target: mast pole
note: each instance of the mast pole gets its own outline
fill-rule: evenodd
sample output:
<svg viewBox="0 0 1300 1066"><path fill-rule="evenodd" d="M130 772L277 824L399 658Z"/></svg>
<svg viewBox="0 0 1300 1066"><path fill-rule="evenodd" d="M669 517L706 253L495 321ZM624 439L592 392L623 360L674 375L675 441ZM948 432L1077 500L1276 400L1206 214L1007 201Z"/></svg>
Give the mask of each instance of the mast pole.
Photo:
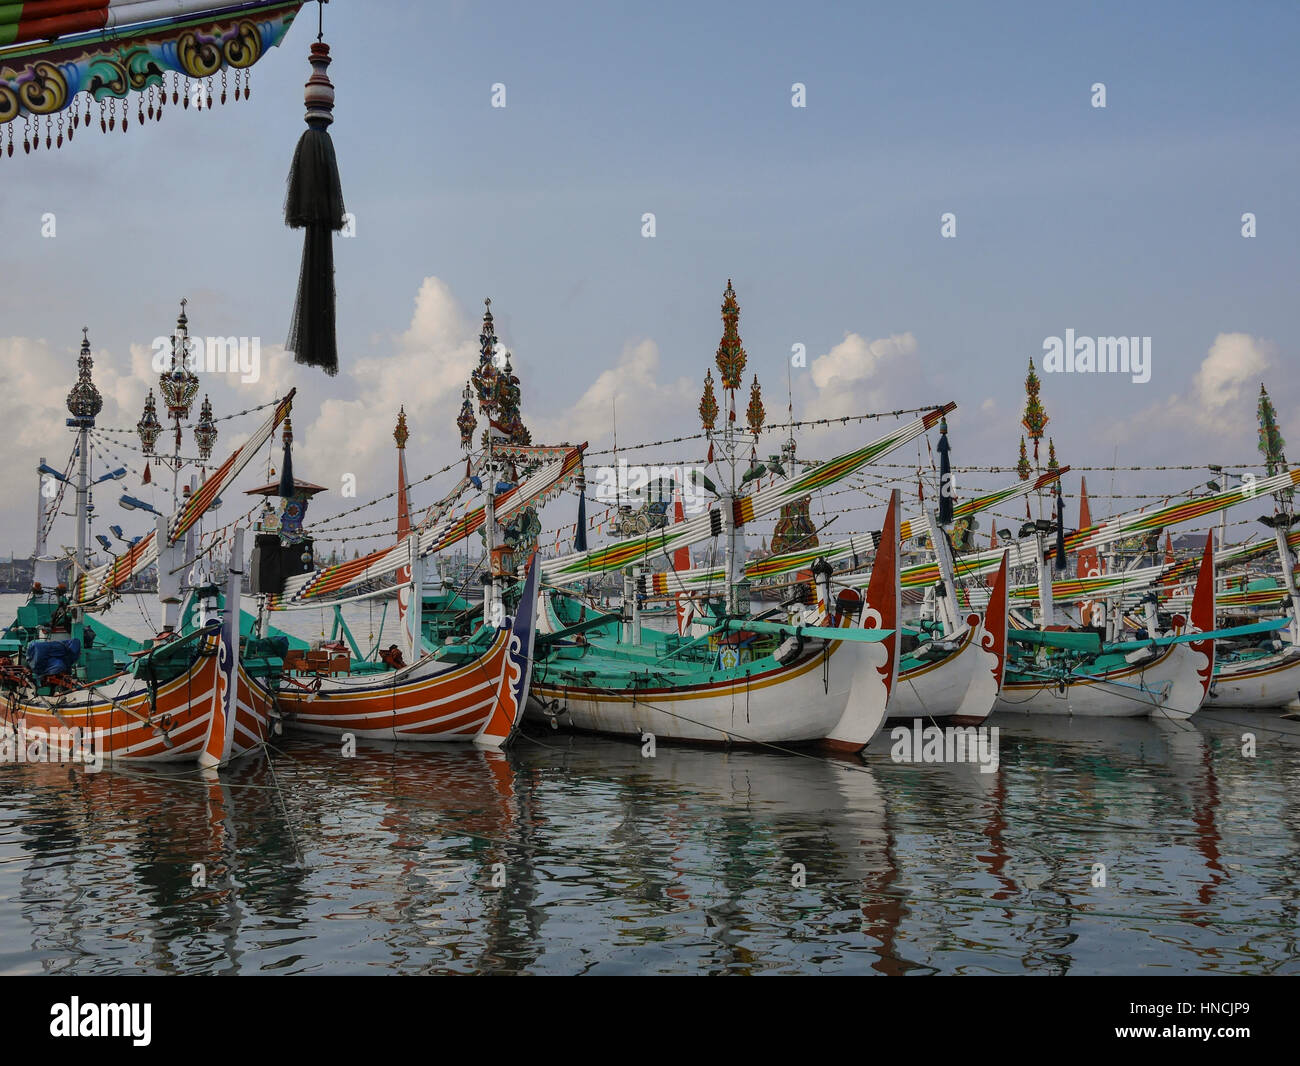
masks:
<svg viewBox="0 0 1300 1066"><path fill-rule="evenodd" d="M495 498L496 476L492 446L492 431L491 418L489 414L484 470L486 488L485 511L485 543L488 560L488 580L484 586L484 625L493 629L497 623L496 600L496 577L493 553L496 546L496 536Z"/></svg>
<svg viewBox="0 0 1300 1066"><path fill-rule="evenodd" d="M46 464L46 457L42 456L38 461L37 508L37 515L34 560L39 560L45 553L46 542L45 525L45 500L43 488L44 484L44 476L39 469Z"/></svg>
<svg viewBox="0 0 1300 1066"><path fill-rule="evenodd" d="M76 510L75 553L73 581L88 568L89 487L89 432L94 426L96 416L102 408L102 398L91 377L93 362L88 337L88 327L83 327L83 339L78 359L78 380L67 397L67 408L72 416L66 424L77 429L78 472L75 490Z"/></svg>
<svg viewBox="0 0 1300 1066"><path fill-rule="evenodd" d="M1055 624L1055 615L1052 594L1052 580L1051 567L1047 564L1045 556L1045 539L1042 531L1035 531L1035 538L1038 573L1040 612L1039 628L1046 628Z"/></svg>

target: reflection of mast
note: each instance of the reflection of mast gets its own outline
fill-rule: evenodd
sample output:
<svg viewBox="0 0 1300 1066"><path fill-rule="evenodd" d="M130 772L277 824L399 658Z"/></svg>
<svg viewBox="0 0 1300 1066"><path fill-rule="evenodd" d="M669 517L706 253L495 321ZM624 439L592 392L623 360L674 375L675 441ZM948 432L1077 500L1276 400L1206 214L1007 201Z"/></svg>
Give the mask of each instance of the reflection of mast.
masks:
<svg viewBox="0 0 1300 1066"><path fill-rule="evenodd" d="M1197 828L1197 849L1205 859L1205 865L1210 875L1198 890L1197 898L1201 904L1208 906L1213 902L1217 887L1227 879L1227 874L1221 863L1220 835L1217 829L1216 816L1220 803L1220 793L1210 745L1204 743L1200 733L1192 729L1192 733L1201 747L1201 761L1205 771L1205 794L1203 802L1197 802L1194 793L1192 819Z"/></svg>

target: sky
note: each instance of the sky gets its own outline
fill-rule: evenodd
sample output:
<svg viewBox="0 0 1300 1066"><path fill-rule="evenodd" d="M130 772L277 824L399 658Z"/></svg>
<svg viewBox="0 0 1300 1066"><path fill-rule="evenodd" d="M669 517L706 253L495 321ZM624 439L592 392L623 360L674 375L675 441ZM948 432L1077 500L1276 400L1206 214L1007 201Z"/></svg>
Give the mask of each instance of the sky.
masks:
<svg viewBox="0 0 1300 1066"><path fill-rule="evenodd" d="M696 432L701 380L719 343L721 294L731 278L741 303L740 331L772 421L782 421L789 387L796 418L807 419L958 402L950 423L956 465L1014 464L1026 366L1054 335L1150 337L1150 375L1044 373L1042 397L1060 460L1080 466L1256 463L1255 394L1267 382L1286 436L1300 448L1296 385L1300 70L1295 61L1300 14L1293 4L476 4L333 0L324 12L337 100L332 132L355 236L335 238L341 374L331 379L283 354L303 244L281 221L285 178L302 122L302 89L317 16L310 4L279 47L253 67L251 99L203 113L170 108L161 122L110 133L83 129L63 150L0 159L0 414L10 439L1 474L0 551L31 554L39 456L61 467L71 445L64 404L84 326L89 326L107 428L133 428L149 385L152 339L169 332L185 296L193 334L259 338L259 380L204 374L217 414L250 408L295 385L295 473L332 489L314 505L325 514L393 489L392 424L403 403L412 423L407 467L414 478L460 456L454 421L487 296L524 389L524 417L537 441L584 440L608 449L616 410L620 445ZM873 422L800 437L800 453L822 457L882 432ZM1119 492L1178 491L1209 474L1098 475ZM98 513L138 526L102 489ZM253 425L223 422L219 454ZM120 489L158 501L161 490L130 477ZM346 474L356 476L358 501L338 495ZM804 345L807 366L791 367L792 346ZM505 107L491 106L496 83L505 86ZM667 447L661 461L692 457Z"/></svg>

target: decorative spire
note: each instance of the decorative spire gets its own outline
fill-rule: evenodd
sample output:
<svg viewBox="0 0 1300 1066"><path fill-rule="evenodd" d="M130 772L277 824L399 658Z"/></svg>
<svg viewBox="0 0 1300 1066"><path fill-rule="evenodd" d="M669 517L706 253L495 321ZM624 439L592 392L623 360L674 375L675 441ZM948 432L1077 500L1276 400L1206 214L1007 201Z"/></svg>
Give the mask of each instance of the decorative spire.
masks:
<svg viewBox="0 0 1300 1066"><path fill-rule="evenodd" d="M751 386L749 403L746 412L747 422L751 433L757 437L761 431L765 416L765 412L761 397L761 390L755 374Z"/></svg>
<svg viewBox="0 0 1300 1066"><path fill-rule="evenodd" d="M1054 472L1059 469L1059 465L1054 447L1054 441L1049 436L1049 452L1047 466L1047 472Z"/></svg>
<svg viewBox="0 0 1300 1066"><path fill-rule="evenodd" d="M83 327L83 339L78 359L78 380L68 394L66 402L69 411L75 418L92 426L95 418L102 409L103 403L101 395L92 379L93 362L88 337L88 327Z"/></svg>
<svg viewBox="0 0 1300 1066"><path fill-rule="evenodd" d="M159 388L170 417L177 421L189 417L193 402L199 387L198 377L189 369L190 347L188 336L188 321L185 309L188 300L182 299L175 333L172 338L171 369L160 374Z"/></svg>
<svg viewBox="0 0 1300 1066"><path fill-rule="evenodd" d="M292 448L293 436L291 418L286 416L282 435L283 453L278 490L278 495L285 500L292 499L295 493L294 478L292 463Z"/></svg>
<svg viewBox="0 0 1300 1066"><path fill-rule="evenodd" d="M404 450L409 437L409 432L407 426L404 405L399 410L399 415L394 434L396 445L399 450Z"/></svg>
<svg viewBox="0 0 1300 1066"><path fill-rule="evenodd" d="M1020 437L1019 456L1016 468L1020 481L1028 480L1032 469L1027 456L1026 443L1024 435Z"/></svg>
<svg viewBox="0 0 1300 1066"><path fill-rule="evenodd" d="M298 141L288 179L285 202L285 222L289 227L305 229L304 248L298 290L285 349L294 353L296 363L318 367L333 377L338 371L333 233L344 229L347 221L335 151L328 129L333 121L334 89L327 72L332 57L321 35L310 47L311 74L305 86L306 128Z"/></svg>
<svg viewBox="0 0 1300 1066"><path fill-rule="evenodd" d="M1284 454L1285 442L1277 425L1275 411L1263 384L1261 383L1257 412L1259 425L1259 450L1265 456L1267 472L1269 476L1284 472L1287 468L1287 462Z"/></svg>
<svg viewBox="0 0 1300 1066"><path fill-rule="evenodd" d="M218 435L218 431L214 423L212 415L212 408L209 398L205 395L200 412L200 416L194 428L193 432L198 448L200 460L206 460L210 458ZM288 421L286 417L286 426Z"/></svg>
<svg viewBox="0 0 1300 1066"><path fill-rule="evenodd" d="M740 387L742 374L747 362L747 357L738 332L738 322L740 311L731 280L729 278L721 311L724 328L723 335L716 354L716 364L720 372L720 377L723 387L730 391Z"/></svg>
<svg viewBox="0 0 1300 1066"><path fill-rule="evenodd" d="M703 395L699 405L699 412L705 432L712 432L715 427L718 414L718 406L714 392L714 385L711 370L707 370L704 385Z"/></svg>
<svg viewBox="0 0 1300 1066"><path fill-rule="evenodd" d="M499 344L495 332L494 321L490 308L491 300L487 297L480 336L480 353L479 364L471 374L471 380L478 398L480 410L490 419L496 414L497 404L497 391L498 361L502 358L498 353Z"/></svg>
<svg viewBox="0 0 1300 1066"><path fill-rule="evenodd" d="M1033 444L1035 469L1038 465L1039 455L1039 444L1049 419L1039 400L1039 394L1041 383L1035 371L1032 356L1029 361L1028 373L1025 380L1026 402L1022 424Z"/></svg>
<svg viewBox="0 0 1300 1066"><path fill-rule="evenodd" d="M471 387L468 381L462 393L463 399L461 410L456 420L456 424L460 433L461 448L467 451L472 447L473 436L478 423L473 408Z"/></svg>
<svg viewBox="0 0 1300 1066"><path fill-rule="evenodd" d="M138 423L136 429L141 441L143 453L147 456L153 454L155 444L162 431L162 426L157 417L155 396L151 388L146 400L142 417Z"/></svg>

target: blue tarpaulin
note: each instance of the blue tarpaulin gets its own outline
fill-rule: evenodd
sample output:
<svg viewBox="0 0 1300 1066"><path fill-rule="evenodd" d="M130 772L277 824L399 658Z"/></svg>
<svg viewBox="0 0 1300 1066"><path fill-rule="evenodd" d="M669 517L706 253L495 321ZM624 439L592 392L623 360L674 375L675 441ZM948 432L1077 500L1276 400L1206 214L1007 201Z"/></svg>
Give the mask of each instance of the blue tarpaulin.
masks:
<svg viewBox="0 0 1300 1066"><path fill-rule="evenodd" d="M81 642L76 639L62 641L40 641L29 644L27 650L28 663L37 680L53 674L69 673L78 661L81 650Z"/></svg>

